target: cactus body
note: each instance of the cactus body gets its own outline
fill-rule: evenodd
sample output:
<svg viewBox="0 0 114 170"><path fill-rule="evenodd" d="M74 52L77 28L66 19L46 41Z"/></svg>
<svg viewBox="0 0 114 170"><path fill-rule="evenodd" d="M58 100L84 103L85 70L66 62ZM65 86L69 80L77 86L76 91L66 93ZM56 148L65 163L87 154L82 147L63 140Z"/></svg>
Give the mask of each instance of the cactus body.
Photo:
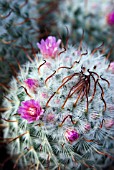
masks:
<svg viewBox="0 0 114 170"><path fill-rule="evenodd" d="M5 97L3 104L5 112L2 115L2 120L6 127L4 130L4 139L2 142L7 144L8 152L13 156L15 156L15 160L14 168L19 165L23 169L55 170L94 169L99 170L111 163L113 159L113 150L114 144L113 129L114 121L113 117L114 107L114 97L113 86L114 75L109 68L109 62L96 49L92 52L88 49L87 51L83 48L68 46L66 50L60 49L56 43L60 44L60 40L57 42L50 36L51 40L48 38L46 43L44 39L39 47L42 53L38 53L34 60L35 61L28 62L20 68L20 72L19 72L16 80L14 77L10 83L10 89L8 89L9 93ZM53 56L54 52L49 50L56 50L56 57Z"/></svg>

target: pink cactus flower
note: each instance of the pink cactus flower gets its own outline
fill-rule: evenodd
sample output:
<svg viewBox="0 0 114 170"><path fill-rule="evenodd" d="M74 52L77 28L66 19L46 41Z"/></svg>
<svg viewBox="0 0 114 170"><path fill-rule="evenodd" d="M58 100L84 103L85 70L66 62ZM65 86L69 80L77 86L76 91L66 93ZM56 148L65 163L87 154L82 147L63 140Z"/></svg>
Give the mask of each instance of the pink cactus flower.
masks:
<svg viewBox="0 0 114 170"><path fill-rule="evenodd" d="M109 119L105 120L104 126L107 128L111 128L114 124L114 120L112 119Z"/></svg>
<svg viewBox="0 0 114 170"><path fill-rule="evenodd" d="M29 78L24 81L27 86L30 90L35 91L38 86L38 81L35 79Z"/></svg>
<svg viewBox="0 0 114 170"><path fill-rule="evenodd" d="M113 11L107 15L106 18L107 22L110 26L114 26L114 11Z"/></svg>
<svg viewBox="0 0 114 170"><path fill-rule="evenodd" d="M79 135L77 131L73 129L67 129L65 133L65 135L66 139L70 142L72 142L76 141L79 137Z"/></svg>
<svg viewBox="0 0 114 170"><path fill-rule="evenodd" d="M56 38L53 36L48 36L48 38L44 41L42 38L41 43L37 43L37 45L40 50L40 51L44 57L45 58L56 58L56 57L58 53L58 49L61 42L60 38L56 43Z"/></svg>
<svg viewBox="0 0 114 170"><path fill-rule="evenodd" d="M33 99L25 101L22 102L20 108L19 106L18 112L21 116L23 118L27 120L29 124L30 123L31 123L35 121L39 120L40 116L42 115L44 111L41 107L38 101L36 101Z"/></svg>

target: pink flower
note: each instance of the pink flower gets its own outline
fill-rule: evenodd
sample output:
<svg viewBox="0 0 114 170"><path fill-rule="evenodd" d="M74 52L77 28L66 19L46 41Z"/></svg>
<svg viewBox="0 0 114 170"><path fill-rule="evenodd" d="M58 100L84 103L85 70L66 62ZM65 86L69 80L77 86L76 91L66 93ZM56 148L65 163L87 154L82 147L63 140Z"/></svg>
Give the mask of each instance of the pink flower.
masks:
<svg viewBox="0 0 114 170"><path fill-rule="evenodd" d="M112 12L108 14L106 18L107 22L110 26L113 26L114 24L114 11L112 11Z"/></svg>
<svg viewBox="0 0 114 170"><path fill-rule="evenodd" d="M106 128L111 128L114 124L114 120L112 119L107 119L106 121L105 119L105 124L104 124Z"/></svg>
<svg viewBox="0 0 114 170"><path fill-rule="evenodd" d="M79 138L79 135L77 131L73 129L67 129L65 133L65 135L66 139L70 142L73 142Z"/></svg>
<svg viewBox="0 0 114 170"><path fill-rule="evenodd" d="M111 70L113 74L114 72L114 62L111 62L109 68L110 72Z"/></svg>
<svg viewBox="0 0 114 170"><path fill-rule="evenodd" d="M38 86L38 81L35 79L29 78L24 81L27 86L30 90L35 91L35 90Z"/></svg>
<svg viewBox="0 0 114 170"><path fill-rule="evenodd" d="M41 107L38 101L36 101L33 99L25 101L22 102L20 108L19 106L18 112L21 116L23 118L27 120L29 124L30 123L31 123L38 120L43 113L44 111Z"/></svg>
<svg viewBox="0 0 114 170"><path fill-rule="evenodd" d="M56 38L53 36L48 36L48 38L44 41L42 38L41 43L42 44L38 43L37 44L37 45L40 50L40 51L44 57L45 58L55 58L56 57L58 53L58 49L61 42L60 38L56 43Z"/></svg>

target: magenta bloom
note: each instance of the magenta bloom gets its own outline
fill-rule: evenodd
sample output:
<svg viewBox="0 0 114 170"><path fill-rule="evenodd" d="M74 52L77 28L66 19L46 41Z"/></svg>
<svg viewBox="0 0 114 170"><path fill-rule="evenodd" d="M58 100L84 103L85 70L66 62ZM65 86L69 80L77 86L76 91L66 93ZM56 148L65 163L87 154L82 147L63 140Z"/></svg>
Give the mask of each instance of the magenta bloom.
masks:
<svg viewBox="0 0 114 170"><path fill-rule="evenodd" d="M28 88L31 90L35 91L35 90L38 86L38 81L34 79L30 78L29 78L24 81Z"/></svg>
<svg viewBox="0 0 114 170"><path fill-rule="evenodd" d="M77 131L73 129L68 129L67 131L66 129L65 135L66 139L70 142L73 142L79 138L79 135Z"/></svg>
<svg viewBox="0 0 114 170"><path fill-rule="evenodd" d="M23 118L27 120L29 124L30 123L31 123L38 120L43 113L44 111L41 107L38 101L33 100L35 99L30 99L32 100L29 100L22 102L20 108L19 106L18 112L21 116Z"/></svg>
<svg viewBox="0 0 114 170"><path fill-rule="evenodd" d="M112 11L112 12L108 14L106 20L107 18L107 23L111 26L113 26L114 24L114 11Z"/></svg>
<svg viewBox="0 0 114 170"><path fill-rule="evenodd" d="M58 53L58 49L61 42L60 38L56 43L56 38L53 36L48 36L48 38L44 41L42 38L41 43L42 44L38 43L37 44L37 45L40 50L40 51L44 57L45 58L55 58L56 57Z"/></svg>

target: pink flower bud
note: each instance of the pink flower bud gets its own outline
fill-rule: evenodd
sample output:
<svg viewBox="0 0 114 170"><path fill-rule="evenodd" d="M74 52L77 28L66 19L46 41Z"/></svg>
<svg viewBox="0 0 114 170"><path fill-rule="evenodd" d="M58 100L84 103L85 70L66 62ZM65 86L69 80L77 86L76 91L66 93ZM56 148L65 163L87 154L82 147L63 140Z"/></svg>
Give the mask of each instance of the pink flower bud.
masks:
<svg viewBox="0 0 114 170"><path fill-rule="evenodd" d="M73 142L79 138L79 135L77 131L73 129L67 129L65 133L65 135L66 139L70 142Z"/></svg>
<svg viewBox="0 0 114 170"><path fill-rule="evenodd" d="M109 69L113 74L114 72L114 62L111 62L109 68Z"/></svg>
<svg viewBox="0 0 114 170"><path fill-rule="evenodd" d="M30 90L35 91L38 86L38 81L35 79L29 78L24 81L26 85Z"/></svg>
<svg viewBox="0 0 114 170"><path fill-rule="evenodd" d="M110 26L114 26L114 11L113 11L107 15L106 18L107 22Z"/></svg>
<svg viewBox="0 0 114 170"><path fill-rule="evenodd" d="M104 126L107 128L111 128L114 124L114 120L112 119L107 119L106 121L105 119Z"/></svg>

